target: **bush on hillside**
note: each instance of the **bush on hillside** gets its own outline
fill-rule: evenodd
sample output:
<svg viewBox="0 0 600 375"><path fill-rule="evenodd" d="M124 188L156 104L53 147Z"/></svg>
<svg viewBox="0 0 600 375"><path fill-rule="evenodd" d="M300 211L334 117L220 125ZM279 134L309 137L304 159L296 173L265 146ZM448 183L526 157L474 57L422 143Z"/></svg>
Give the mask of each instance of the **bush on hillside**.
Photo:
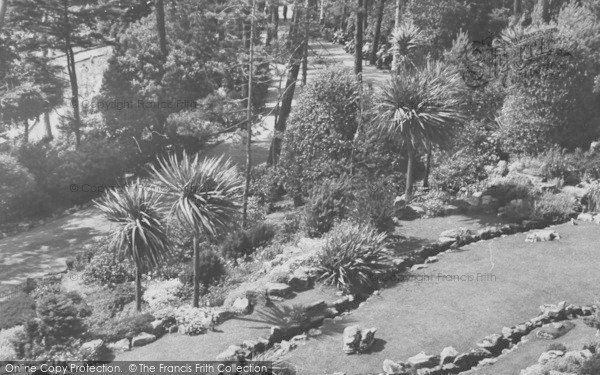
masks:
<svg viewBox="0 0 600 375"><path fill-rule="evenodd" d="M378 278L388 270L390 266L389 254L383 245L387 235L378 233L372 226L356 224L349 222L341 222L327 236L325 245L322 251L318 256L318 269L322 280L350 293L359 293L367 291L377 286Z"/></svg>
<svg viewBox="0 0 600 375"><path fill-rule="evenodd" d="M38 342L43 339L49 344L56 344L64 342L68 339L80 336L85 330L85 326L81 314L81 305L83 301L77 294L66 294L58 293L56 294L50 294L41 298L36 307L37 322L33 324L28 323L27 328L29 337Z"/></svg>
<svg viewBox="0 0 600 375"><path fill-rule="evenodd" d="M93 327L90 333L92 337L102 339L105 341L116 341L124 338L128 338L130 339L142 332L151 332L152 328L151 323L156 319L151 314L147 313L140 314L136 313L136 314L120 318L115 318L111 320L102 322L97 326Z"/></svg>
<svg viewBox="0 0 600 375"><path fill-rule="evenodd" d="M570 218L575 212L576 203L573 197L567 194L563 193L554 194L550 192L545 192L539 199L534 202L534 208L531 217L533 219L546 221L555 223L564 221Z"/></svg>
<svg viewBox="0 0 600 375"><path fill-rule="evenodd" d="M224 240L221 248L224 255L231 258L237 258L250 256L258 248L266 245L275 237L275 230L272 225L265 223L259 223L244 231L235 232Z"/></svg>
<svg viewBox="0 0 600 375"><path fill-rule="evenodd" d="M40 193L36 185L34 177L24 166L20 164L16 158L6 154L0 154L0 221L6 221L20 218L30 213L36 213L36 204L40 204Z"/></svg>
<svg viewBox="0 0 600 375"><path fill-rule="evenodd" d="M353 198L349 181L345 179L340 179L336 180L325 180L321 185L314 188L305 207L305 223L307 230L309 236L318 237L327 232L332 228L336 221L345 218L348 214L348 210Z"/></svg>
<svg viewBox="0 0 600 375"><path fill-rule="evenodd" d="M0 362L7 361L13 361L17 360L20 356L21 352L20 348L26 341L26 336L25 331L23 326L16 326L16 327L0 330Z"/></svg>
<svg viewBox="0 0 600 375"><path fill-rule="evenodd" d="M495 178L488 182L488 186L484 192L484 195L489 195L498 200L499 206L504 206L516 199L531 200L538 196L539 193L529 178L525 177L511 176L510 175L506 177Z"/></svg>
<svg viewBox="0 0 600 375"><path fill-rule="evenodd" d="M199 259L201 272L200 279L201 284L206 287L214 284L220 281L226 274L225 264L221 256L211 250L201 252ZM187 263L179 275L179 279L183 285L193 285L193 278L194 276L192 263ZM230 249L229 249L223 251L235 251Z"/></svg>
<svg viewBox="0 0 600 375"><path fill-rule="evenodd" d="M34 299L25 293L21 292L4 302L0 303L0 330L11 328L25 323L26 321L35 316L35 307L36 303Z"/></svg>
<svg viewBox="0 0 600 375"><path fill-rule="evenodd" d="M129 260L121 257L115 251L110 249L108 245L101 247L97 253L93 256L83 272L82 277L85 283L113 284L118 283L122 283L135 280L135 267Z"/></svg>
<svg viewBox="0 0 600 375"><path fill-rule="evenodd" d="M582 204L584 204L588 211L595 212L600 212L600 181L594 181L589 187L588 191L582 200Z"/></svg>

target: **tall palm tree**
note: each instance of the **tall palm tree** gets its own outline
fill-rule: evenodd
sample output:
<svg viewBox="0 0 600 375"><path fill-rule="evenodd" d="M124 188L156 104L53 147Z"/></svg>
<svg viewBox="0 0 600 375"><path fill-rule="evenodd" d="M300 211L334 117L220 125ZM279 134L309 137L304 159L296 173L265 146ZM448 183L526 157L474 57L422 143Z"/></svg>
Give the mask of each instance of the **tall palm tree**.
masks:
<svg viewBox="0 0 600 375"><path fill-rule="evenodd" d="M458 95L463 86L458 73L452 68L444 65L440 62L428 62L424 67L411 70L405 70L398 74L394 74L388 83L377 93L374 122L382 134L398 139L406 150L408 160L405 197L408 203L412 196L414 181L414 168L418 152L427 151L433 144L442 147L447 146L455 128L461 124L464 117L460 107L460 102Z"/></svg>
<svg viewBox="0 0 600 375"><path fill-rule="evenodd" d="M173 217L193 231L194 271L194 283L193 306L199 307L200 266L199 261L200 250L199 245L199 239L204 235L215 236L235 222L239 215L241 190L243 189L243 183L236 169L229 160L224 161L223 157L199 160L198 154L194 157L188 156L185 152L180 160L173 154L164 159L160 159L158 167L152 167L153 177L159 182L161 189L170 207L168 217Z"/></svg>
<svg viewBox="0 0 600 375"><path fill-rule="evenodd" d="M137 312L141 311L142 290L141 285L141 274L156 267L171 255L169 238L162 220L164 216L161 207L159 194L142 186L139 181L134 184L118 189L109 190L103 197L94 203L109 221L117 223L118 229L112 233L111 245L127 257L133 260L136 267L136 304Z"/></svg>

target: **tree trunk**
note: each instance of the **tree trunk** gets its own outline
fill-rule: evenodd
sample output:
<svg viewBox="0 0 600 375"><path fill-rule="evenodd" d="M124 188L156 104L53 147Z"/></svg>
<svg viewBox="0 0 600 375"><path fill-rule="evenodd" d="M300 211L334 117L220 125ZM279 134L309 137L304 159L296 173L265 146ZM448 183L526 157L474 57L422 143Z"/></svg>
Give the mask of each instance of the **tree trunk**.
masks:
<svg viewBox="0 0 600 375"><path fill-rule="evenodd" d="M76 140L76 147L79 148L81 137L81 121L79 103L78 83L77 79L76 66L71 39L71 29L69 15L69 4L68 0L63 0L62 4L63 6L63 18L65 34L63 35L65 43L64 50L67 61L67 68L72 96L71 100L71 104L73 111L73 130Z"/></svg>
<svg viewBox="0 0 600 375"><path fill-rule="evenodd" d="M364 8L363 15L363 25L362 30L363 28L363 33L366 32L368 25L368 20L370 0L363 0L363 10Z"/></svg>
<svg viewBox="0 0 600 375"><path fill-rule="evenodd" d="M136 266L135 272L136 294L136 311L141 313L142 309L142 294L141 275L141 271L139 266Z"/></svg>
<svg viewBox="0 0 600 375"><path fill-rule="evenodd" d="M429 188L429 178L431 170L432 154L432 149L431 145L428 149L426 160L426 167L423 182L423 187L425 188Z"/></svg>
<svg viewBox="0 0 600 375"><path fill-rule="evenodd" d="M279 8L276 4L276 0L272 0L272 2L269 6L270 18L270 24L267 31L267 35L265 44L270 47L271 42L278 39L278 32L279 12Z"/></svg>
<svg viewBox="0 0 600 375"><path fill-rule="evenodd" d="M308 49L309 45L308 45L310 26L310 5L309 0L305 0L304 21L303 49L302 68L302 86L306 85L307 80L308 60Z"/></svg>
<svg viewBox="0 0 600 375"><path fill-rule="evenodd" d="M283 5L283 17L284 21L287 21L288 6L287 5Z"/></svg>
<svg viewBox="0 0 600 375"><path fill-rule="evenodd" d="M342 10L342 14L340 19L340 23L339 27L340 31L345 31L346 27L347 9L347 0L344 0Z"/></svg>
<svg viewBox="0 0 600 375"><path fill-rule="evenodd" d="M253 0L252 5L251 27L250 38L249 65L248 92L247 115L247 132L246 157L245 180L245 186L243 194L242 221L242 228L246 230L247 220L247 212L251 173L251 151L252 129L252 98L253 72L254 66L253 62L254 56L254 22L256 7L255 1Z"/></svg>
<svg viewBox="0 0 600 375"><path fill-rule="evenodd" d="M406 181L405 198L406 204L409 204L412 198L414 181L414 168L416 153L412 150L408 150L408 159L406 175Z"/></svg>
<svg viewBox="0 0 600 375"><path fill-rule="evenodd" d="M195 234L193 240L193 261L194 265L193 288L193 298L192 307L199 307L200 283L200 263L199 261L200 251L198 243L198 236L199 235Z"/></svg>
<svg viewBox="0 0 600 375"><path fill-rule="evenodd" d="M379 42L381 31L381 27L383 16L385 5L385 0L380 0L379 5L377 16L375 31L370 59L370 64L375 66L377 59L377 54L379 47Z"/></svg>
<svg viewBox="0 0 600 375"><path fill-rule="evenodd" d="M320 24L324 24L325 6L325 0L321 0L320 3L319 21Z"/></svg>
<svg viewBox="0 0 600 375"><path fill-rule="evenodd" d="M404 0L396 0L395 20L394 27L396 29L400 27L401 19L401 15L403 3ZM398 70L400 62L400 57L399 52L400 51L396 50L393 55L392 64L392 72L398 73Z"/></svg>
<svg viewBox="0 0 600 375"><path fill-rule="evenodd" d="M540 1L541 13L542 19L545 24L549 23L551 20L548 3L548 0L538 0Z"/></svg>
<svg viewBox="0 0 600 375"><path fill-rule="evenodd" d="M51 125L50 116L49 112L44 112L43 116L43 120L45 131L45 138L49 140L53 139L52 127Z"/></svg>
<svg viewBox="0 0 600 375"><path fill-rule="evenodd" d="M358 0L358 6L356 11L355 42L355 58L354 71L356 75L360 75L362 72L362 56L363 34L363 24L364 0Z"/></svg>
<svg viewBox="0 0 600 375"><path fill-rule="evenodd" d="M25 145L28 143L29 139L29 126L28 121L26 118L23 122L24 129L23 138L23 145Z"/></svg>
<svg viewBox="0 0 600 375"><path fill-rule="evenodd" d="M166 59L168 53L167 49L166 32L165 24L164 1L162 0L156 0L156 19L157 29L159 40L159 45L163 58Z"/></svg>
<svg viewBox="0 0 600 375"><path fill-rule="evenodd" d="M3 28L5 16L7 11L8 4L8 0L0 0L0 30Z"/></svg>

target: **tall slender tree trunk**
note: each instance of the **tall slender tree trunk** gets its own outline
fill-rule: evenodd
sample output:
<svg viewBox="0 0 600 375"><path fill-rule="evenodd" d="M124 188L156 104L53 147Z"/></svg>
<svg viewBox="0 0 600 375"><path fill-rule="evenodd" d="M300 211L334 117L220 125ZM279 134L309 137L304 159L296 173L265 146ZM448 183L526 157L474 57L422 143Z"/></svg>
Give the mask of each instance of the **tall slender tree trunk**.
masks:
<svg viewBox="0 0 600 375"><path fill-rule="evenodd" d="M370 64L375 66L377 59L377 53L379 49L379 41L381 33L381 27L385 5L385 0L380 0L378 10L375 29L373 42L371 54L370 59Z"/></svg>
<svg viewBox="0 0 600 375"><path fill-rule="evenodd" d="M288 48L291 48L291 55L288 63L287 70L286 84L277 116L277 120L274 127L274 133L267 162L268 165L277 165L281 152L283 137L286 129L287 121L290 113L301 63L302 53L303 50L301 45L298 45L298 35L297 31L300 19L298 9L295 1L294 6L294 18L293 23L290 28L290 32Z"/></svg>
<svg viewBox="0 0 600 375"><path fill-rule="evenodd" d="M364 0L358 0L358 5L356 13L355 39L355 58L354 71L356 75L360 75L362 72L362 57L363 35L363 24Z"/></svg>
<svg viewBox="0 0 600 375"><path fill-rule="evenodd" d="M81 137L81 120L79 102L78 81L77 79L76 66L72 44L71 39L71 28L69 16L69 4L68 0L63 0L62 4L63 6L63 18L65 32L64 36L65 44L65 55L67 59L67 68L71 90L72 97L71 100L71 104L73 111L73 130L76 140L76 147L79 148Z"/></svg>
<svg viewBox="0 0 600 375"><path fill-rule="evenodd" d="M407 204L411 201L413 193L414 179L414 169L416 156L416 152L413 150L409 150L407 155L408 159L407 166L406 177L405 200Z"/></svg>
<svg viewBox="0 0 600 375"><path fill-rule="evenodd" d="M156 15L157 31L159 39L159 44L162 55L165 59L168 53L167 50L166 32L165 23L164 0L156 0Z"/></svg>
<svg viewBox="0 0 600 375"><path fill-rule="evenodd" d="M200 261L199 263L200 250L198 242L198 234L195 234L193 240L193 261L194 265L193 288L193 296L192 307L199 307L200 285Z"/></svg>
<svg viewBox="0 0 600 375"><path fill-rule="evenodd" d="M29 126L28 121L26 118L23 122L24 131L23 136L23 145L26 145L29 141Z"/></svg>
<svg viewBox="0 0 600 375"><path fill-rule="evenodd" d="M325 0L320 0L320 5L319 18L319 22L320 24L324 24L325 8Z"/></svg>
<svg viewBox="0 0 600 375"><path fill-rule="evenodd" d="M364 34L367 30L368 26L368 18L370 6L370 1L372 0L363 0L363 25L362 29Z"/></svg>
<svg viewBox="0 0 600 375"><path fill-rule="evenodd" d="M282 8L283 16L284 21L287 21L288 7L287 5L283 5L283 10Z"/></svg>
<svg viewBox="0 0 600 375"><path fill-rule="evenodd" d="M141 274L141 270L138 264L137 266L136 264L135 273L136 296L136 311L141 313L142 309L142 295Z"/></svg>
<svg viewBox="0 0 600 375"><path fill-rule="evenodd" d="M53 135L49 112L44 112L42 116L45 132L45 138L49 140L53 140Z"/></svg>
<svg viewBox="0 0 600 375"><path fill-rule="evenodd" d="M425 188L429 188L429 177L431 172L432 154L432 147L431 144L428 148L427 152L426 161L426 166L423 181L423 187Z"/></svg>
<svg viewBox="0 0 600 375"><path fill-rule="evenodd" d="M347 1L349 0L343 0L342 13L340 20L339 29L343 32L346 28L347 8Z"/></svg>
<svg viewBox="0 0 600 375"><path fill-rule="evenodd" d="M276 4L276 0L271 0L271 3L269 5L269 15L270 23L267 30L267 34L265 42L266 46L270 46L272 41L278 39L278 30L279 12L279 8Z"/></svg>
<svg viewBox="0 0 600 375"><path fill-rule="evenodd" d="M250 39L249 64L248 92L247 115L247 132L246 157L245 180L245 185L243 195L242 222L242 228L246 229L247 223L247 215L248 201L250 186L252 156L251 153L252 131L252 106L253 104L252 99L254 60L254 32L256 5L254 0L252 2L251 26Z"/></svg>
<svg viewBox="0 0 600 375"><path fill-rule="evenodd" d="M400 27L402 9L404 0L396 0L395 19L394 28L396 29ZM396 50L393 54L392 65L392 72L397 73L398 71L399 66L400 62L400 57L399 52L396 48Z"/></svg>
<svg viewBox="0 0 600 375"><path fill-rule="evenodd" d="M0 29L2 29L4 25L5 16L7 11L8 4L8 0L0 0Z"/></svg>
<svg viewBox="0 0 600 375"><path fill-rule="evenodd" d="M302 70L302 86L306 85L307 80L308 60L309 39L310 25L310 0L305 0L304 19L304 24L303 47Z"/></svg>

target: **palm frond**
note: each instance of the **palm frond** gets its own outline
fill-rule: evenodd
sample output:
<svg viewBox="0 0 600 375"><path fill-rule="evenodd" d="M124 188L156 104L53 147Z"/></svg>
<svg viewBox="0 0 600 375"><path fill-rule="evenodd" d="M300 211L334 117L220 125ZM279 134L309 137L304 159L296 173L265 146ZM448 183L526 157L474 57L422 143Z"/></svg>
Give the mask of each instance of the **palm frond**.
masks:
<svg viewBox="0 0 600 375"><path fill-rule="evenodd" d="M184 153L180 160L173 154L159 161L158 167L152 167L153 177L158 182L170 208L169 217L174 216L197 233L205 232L211 235L216 235L218 231L230 225L238 217L240 205L239 201L242 188L242 183L238 173L230 160L226 160L222 157L205 159L200 161L198 155L192 157Z"/></svg>
<svg viewBox="0 0 600 375"><path fill-rule="evenodd" d="M135 264L146 270L154 268L158 266L171 255L171 244L162 219L164 214L159 195L155 192L144 187L138 180L136 183L116 189L108 190L104 196L95 202L95 206L101 211L108 220L117 224L119 228L111 234L111 245L126 256L133 260Z"/></svg>
<svg viewBox="0 0 600 375"><path fill-rule="evenodd" d="M425 67L410 71L405 71L401 74L394 75L378 94L375 109L375 123L383 135L396 137L415 150L427 148L432 144L444 147L449 142L455 128L461 124L464 117L461 110L460 92L464 87L456 70L439 62L428 62Z"/></svg>

